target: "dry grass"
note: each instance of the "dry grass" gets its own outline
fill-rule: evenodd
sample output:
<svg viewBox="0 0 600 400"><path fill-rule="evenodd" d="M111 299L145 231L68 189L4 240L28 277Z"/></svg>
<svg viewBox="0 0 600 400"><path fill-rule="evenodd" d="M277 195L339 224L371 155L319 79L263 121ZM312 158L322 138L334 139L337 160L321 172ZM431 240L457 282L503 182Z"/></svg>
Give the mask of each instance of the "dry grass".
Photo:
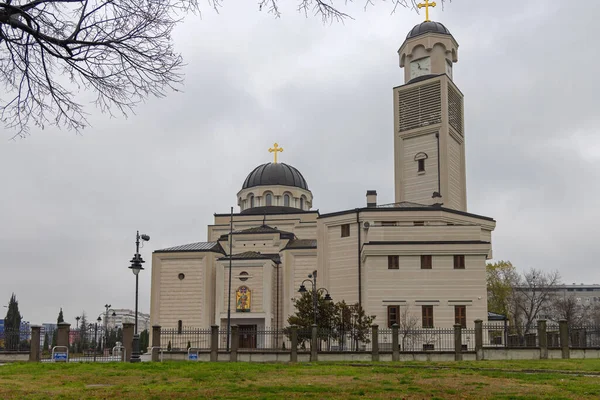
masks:
<svg viewBox="0 0 600 400"><path fill-rule="evenodd" d="M459 363L410 363L345 364L341 363L297 364L198 363L180 362L129 364L13 364L0 367L0 399L82 398L121 399L237 398L287 399L303 398L322 399L350 399L357 398L380 399L494 399L564 398L587 399L600 397L600 376L583 376L600 370L600 360L558 360L554 361L539 361ZM555 372L521 372L536 369L582 371L580 375Z"/></svg>

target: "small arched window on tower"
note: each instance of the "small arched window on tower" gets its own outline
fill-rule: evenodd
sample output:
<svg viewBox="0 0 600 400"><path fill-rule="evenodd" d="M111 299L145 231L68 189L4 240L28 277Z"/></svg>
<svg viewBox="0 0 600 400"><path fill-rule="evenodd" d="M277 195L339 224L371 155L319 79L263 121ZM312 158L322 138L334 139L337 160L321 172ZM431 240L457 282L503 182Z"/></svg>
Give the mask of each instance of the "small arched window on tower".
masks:
<svg viewBox="0 0 600 400"><path fill-rule="evenodd" d="M303 210L305 209L305 197L303 196L301 196L300 201L300 209Z"/></svg>
<svg viewBox="0 0 600 400"><path fill-rule="evenodd" d="M415 155L414 159L417 163L417 171L420 175L425 173L425 161L428 157L427 153L421 152L420 152Z"/></svg>
<svg viewBox="0 0 600 400"><path fill-rule="evenodd" d="M266 204L266 206L272 206L272 195L269 193L270 194L266 194L265 198Z"/></svg>
<svg viewBox="0 0 600 400"><path fill-rule="evenodd" d="M255 200L253 195L250 195L250 208L253 208L255 205Z"/></svg>
<svg viewBox="0 0 600 400"><path fill-rule="evenodd" d="M287 194L285 194L284 197L284 206L286 207L290 207L290 196Z"/></svg>

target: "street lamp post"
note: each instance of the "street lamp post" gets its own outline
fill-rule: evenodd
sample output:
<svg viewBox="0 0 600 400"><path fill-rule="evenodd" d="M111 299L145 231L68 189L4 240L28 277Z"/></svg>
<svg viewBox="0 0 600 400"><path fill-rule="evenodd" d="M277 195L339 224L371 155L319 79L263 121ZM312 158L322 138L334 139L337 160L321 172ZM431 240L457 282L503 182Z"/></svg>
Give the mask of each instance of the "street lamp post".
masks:
<svg viewBox="0 0 600 400"><path fill-rule="evenodd" d="M138 330L138 303L139 281L139 272L144 269L141 265L145 262L139 253L140 238L143 241L149 241L150 237L144 234L140 235L138 230L136 236L136 252L131 261L131 266L129 267L132 271L136 278L135 305L135 325L132 346L132 352L130 362L140 362L140 344Z"/></svg>
<svg viewBox="0 0 600 400"><path fill-rule="evenodd" d="M317 326L317 310L318 292L325 292L326 294L324 300L328 302L332 300L331 296L326 288L317 288L317 271L315 270L310 274L308 275L308 279L303 280L298 291L300 293L306 293L307 290L304 284L307 282L311 283L312 287L313 309L313 324Z"/></svg>
<svg viewBox="0 0 600 400"><path fill-rule="evenodd" d="M107 303L104 307L105 307L104 329L104 337L103 342L105 348L106 346L108 335L108 312L110 308L112 305Z"/></svg>
<svg viewBox="0 0 600 400"><path fill-rule="evenodd" d="M93 360L95 363L98 347L97 335L98 329L98 322L99 324L102 320L100 316L98 316L97 321L94 325L94 347Z"/></svg>

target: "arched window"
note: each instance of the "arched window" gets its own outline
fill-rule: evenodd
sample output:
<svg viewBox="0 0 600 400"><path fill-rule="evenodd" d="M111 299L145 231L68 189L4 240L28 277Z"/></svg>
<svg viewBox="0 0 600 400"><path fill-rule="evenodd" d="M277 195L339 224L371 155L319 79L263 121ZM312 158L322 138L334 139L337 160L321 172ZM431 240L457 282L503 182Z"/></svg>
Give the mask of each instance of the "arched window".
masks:
<svg viewBox="0 0 600 400"><path fill-rule="evenodd" d="M252 194L250 197L250 206L252 209L255 205L255 202L254 197Z"/></svg>
<svg viewBox="0 0 600 400"><path fill-rule="evenodd" d="M272 206L272 195L270 194L266 194L265 198L266 204L266 206Z"/></svg>
<svg viewBox="0 0 600 400"><path fill-rule="evenodd" d="M289 207L290 205L290 196L287 194L285 194L284 197L284 206Z"/></svg>
<svg viewBox="0 0 600 400"><path fill-rule="evenodd" d="M304 197L301 197L300 200L300 209L304 210Z"/></svg>

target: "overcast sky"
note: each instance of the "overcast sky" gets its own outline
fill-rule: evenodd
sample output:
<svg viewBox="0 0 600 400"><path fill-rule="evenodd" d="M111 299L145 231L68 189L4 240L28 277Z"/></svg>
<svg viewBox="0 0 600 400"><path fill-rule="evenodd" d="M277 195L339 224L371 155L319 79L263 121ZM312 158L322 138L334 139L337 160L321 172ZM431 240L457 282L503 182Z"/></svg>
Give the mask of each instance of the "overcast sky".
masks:
<svg viewBox="0 0 600 400"><path fill-rule="evenodd" d="M186 60L184 92L145 102L129 119L109 117L90 107L92 127L80 134L49 128L43 131L32 129L28 138L9 141L15 132L3 131L0 140L0 184L3 204L0 208L0 303L6 304L14 291L24 318L36 323L53 322L62 306L66 321L73 324L83 309L93 320L108 302L115 308L134 308L135 279L128 268L133 252L136 229L152 237L142 250L147 269L140 274L140 311L149 312L151 254L155 249L206 240L207 226L213 222L213 213L228 213L247 174L257 165L272 160L267 150L276 141L285 149L279 159L300 169L314 195L314 208L327 212L364 206L366 189L377 189L380 203L394 202L392 87L404 84L396 53L408 31L424 17L405 9L390 16L391 4L382 2L363 11L361 1L346 8L355 18L343 24L323 25L319 18L299 16L292 4L282 0L283 18L275 19L250 2L245 7L227 3L218 15L206 8L201 17L191 15L176 29L175 44ZM600 283L598 268L600 151L599 77L600 53L595 41L600 13L600 1L574 7L568 1L455 1L432 11L432 19L445 23L461 46L453 78L465 96L468 211L497 219L493 240L494 258L509 260L520 269L559 270L565 282Z"/></svg>

